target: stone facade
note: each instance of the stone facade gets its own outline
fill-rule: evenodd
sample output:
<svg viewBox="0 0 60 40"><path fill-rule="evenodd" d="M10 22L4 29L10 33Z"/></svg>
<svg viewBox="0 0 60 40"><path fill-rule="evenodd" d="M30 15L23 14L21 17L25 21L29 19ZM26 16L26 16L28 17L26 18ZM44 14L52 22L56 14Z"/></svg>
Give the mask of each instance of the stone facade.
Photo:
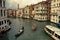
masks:
<svg viewBox="0 0 60 40"><path fill-rule="evenodd" d="M0 32L6 31L11 27L7 24L10 23L8 21L9 19L7 17L7 11L5 7L5 0L0 0Z"/></svg>
<svg viewBox="0 0 60 40"><path fill-rule="evenodd" d="M51 22L58 23L60 23L60 0L51 0Z"/></svg>

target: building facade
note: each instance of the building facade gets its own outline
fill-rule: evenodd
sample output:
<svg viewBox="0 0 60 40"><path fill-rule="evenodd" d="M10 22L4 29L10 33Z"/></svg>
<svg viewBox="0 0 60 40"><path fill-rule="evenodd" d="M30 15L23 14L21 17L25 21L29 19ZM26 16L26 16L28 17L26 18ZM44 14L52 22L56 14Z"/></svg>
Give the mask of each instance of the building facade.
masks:
<svg viewBox="0 0 60 40"><path fill-rule="evenodd" d="M12 17L12 9L7 9L7 17Z"/></svg>
<svg viewBox="0 0 60 40"><path fill-rule="evenodd" d="M23 14L24 18L29 18L29 6L27 6L22 10L24 10Z"/></svg>
<svg viewBox="0 0 60 40"><path fill-rule="evenodd" d="M19 15L20 13L20 17L22 17L23 13L23 8L21 8L20 11Z"/></svg>
<svg viewBox="0 0 60 40"><path fill-rule="evenodd" d="M0 0L0 32L2 32L8 30L10 27L8 24L7 12L5 6L5 0Z"/></svg>
<svg viewBox="0 0 60 40"><path fill-rule="evenodd" d="M7 17L11 17L16 18L17 15L16 15L18 11L15 9L7 9Z"/></svg>
<svg viewBox="0 0 60 40"><path fill-rule="evenodd" d="M20 8L19 9L19 4L16 6L18 7L16 13L16 17L18 18L22 17L23 11L22 10L24 9Z"/></svg>
<svg viewBox="0 0 60 40"><path fill-rule="evenodd" d="M47 1L43 1L39 3L34 5L34 10L35 14L34 19L40 21L45 21L50 20L47 18L49 18L48 14L49 15L48 11L49 13L48 7L49 9L48 4L48 2Z"/></svg>
<svg viewBox="0 0 60 40"><path fill-rule="evenodd" d="M51 0L51 22L60 24L60 0Z"/></svg>
<svg viewBox="0 0 60 40"><path fill-rule="evenodd" d="M30 15L29 14L31 20L32 19L34 18L34 13L35 15L34 10L34 5L31 4L29 7L29 11Z"/></svg>

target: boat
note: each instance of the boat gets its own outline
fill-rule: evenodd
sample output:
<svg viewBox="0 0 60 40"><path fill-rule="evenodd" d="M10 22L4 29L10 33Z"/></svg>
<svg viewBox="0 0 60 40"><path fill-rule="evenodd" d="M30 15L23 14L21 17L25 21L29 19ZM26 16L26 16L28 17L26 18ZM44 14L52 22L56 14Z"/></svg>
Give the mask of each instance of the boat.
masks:
<svg viewBox="0 0 60 40"><path fill-rule="evenodd" d="M51 37L55 40L60 40L60 29L56 27L50 25L46 25L44 29L44 30L49 36L50 34L50 38Z"/></svg>
<svg viewBox="0 0 60 40"><path fill-rule="evenodd" d="M32 30L36 30L36 26L33 24L32 26Z"/></svg>
<svg viewBox="0 0 60 40"><path fill-rule="evenodd" d="M16 37L20 36L24 31L24 27L21 27L17 34L15 34Z"/></svg>

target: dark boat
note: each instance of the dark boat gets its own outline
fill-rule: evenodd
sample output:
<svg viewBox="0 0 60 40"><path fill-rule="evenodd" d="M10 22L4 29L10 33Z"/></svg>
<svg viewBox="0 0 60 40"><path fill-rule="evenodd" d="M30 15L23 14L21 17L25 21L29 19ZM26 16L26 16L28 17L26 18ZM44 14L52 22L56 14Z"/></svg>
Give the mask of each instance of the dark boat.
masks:
<svg viewBox="0 0 60 40"><path fill-rule="evenodd" d="M24 31L24 27L20 28L20 29L16 35L15 36L17 37L21 35Z"/></svg>

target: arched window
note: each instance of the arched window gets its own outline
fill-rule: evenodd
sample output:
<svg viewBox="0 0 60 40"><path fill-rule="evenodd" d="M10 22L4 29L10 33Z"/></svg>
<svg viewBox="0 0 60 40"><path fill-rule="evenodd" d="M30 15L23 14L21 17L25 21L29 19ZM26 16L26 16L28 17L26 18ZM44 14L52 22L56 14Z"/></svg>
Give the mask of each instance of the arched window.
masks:
<svg viewBox="0 0 60 40"><path fill-rule="evenodd" d="M3 21L1 21L2 23L3 26Z"/></svg>
<svg viewBox="0 0 60 40"><path fill-rule="evenodd" d="M4 21L6 25L6 20L4 20Z"/></svg>
<svg viewBox="0 0 60 40"><path fill-rule="evenodd" d="M3 1L3 4L5 8L5 1Z"/></svg>
<svg viewBox="0 0 60 40"><path fill-rule="evenodd" d="M3 16L2 9L1 11L1 16Z"/></svg>
<svg viewBox="0 0 60 40"><path fill-rule="evenodd" d="M4 17L6 14L5 13L5 9L4 12Z"/></svg>
<svg viewBox="0 0 60 40"><path fill-rule="evenodd" d="M0 27L1 25L1 20L0 22Z"/></svg>
<svg viewBox="0 0 60 40"><path fill-rule="evenodd" d="M2 7L2 0L0 0L0 7Z"/></svg>

